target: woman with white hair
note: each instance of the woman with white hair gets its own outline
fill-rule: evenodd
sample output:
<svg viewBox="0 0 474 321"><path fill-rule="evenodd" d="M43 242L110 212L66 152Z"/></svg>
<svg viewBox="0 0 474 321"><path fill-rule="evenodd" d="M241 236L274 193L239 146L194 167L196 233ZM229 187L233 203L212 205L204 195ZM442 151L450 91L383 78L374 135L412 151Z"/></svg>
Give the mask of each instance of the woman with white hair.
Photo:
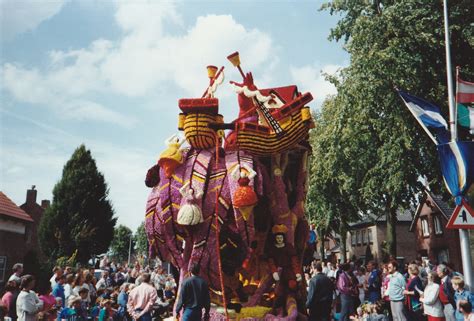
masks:
<svg viewBox="0 0 474 321"><path fill-rule="evenodd" d="M440 287L438 284L439 279L437 273L432 271L428 273L428 283L424 290L420 300L423 303L424 311L428 318L428 321L445 321L444 313L444 309L439 298Z"/></svg>

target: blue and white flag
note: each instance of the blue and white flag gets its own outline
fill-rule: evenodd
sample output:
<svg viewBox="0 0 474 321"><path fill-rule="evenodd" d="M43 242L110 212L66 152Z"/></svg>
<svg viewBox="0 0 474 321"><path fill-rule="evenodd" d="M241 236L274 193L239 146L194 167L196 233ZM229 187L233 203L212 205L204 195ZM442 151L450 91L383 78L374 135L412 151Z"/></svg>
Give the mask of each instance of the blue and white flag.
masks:
<svg viewBox="0 0 474 321"><path fill-rule="evenodd" d="M456 199L456 204L460 205L460 197L466 193L474 182L474 142L468 141L457 141L438 145L437 147L441 168L443 175L444 181L449 191Z"/></svg>
<svg viewBox="0 0 474 321"><path fill-rule="evenodd" d="M397 91L410 111L430 137L436 144L445 143L449 140L448 124L441 114L439 107L418 97L413 96L402 91Z"/></svg>

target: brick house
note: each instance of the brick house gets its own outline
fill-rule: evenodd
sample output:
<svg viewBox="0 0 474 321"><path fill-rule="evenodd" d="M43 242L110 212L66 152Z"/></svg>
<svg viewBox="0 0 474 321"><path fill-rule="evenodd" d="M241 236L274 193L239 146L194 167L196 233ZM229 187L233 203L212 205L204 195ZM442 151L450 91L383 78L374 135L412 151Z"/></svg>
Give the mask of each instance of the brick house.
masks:
<svg viewBox="0 0 474 321"><path fill-rule="evenodd" d="M43 215L44 211L50 204L50 200L42 200L40 205L36 203L37 195L37 191L33 185L32 188L27 191L26 202L19 207L27 213L34 220L34 224L31 225L30 229L31 237L30 235L32 241L29 250L35 251L37 255L40 255L40 251L38 239L38 230L41 218Z"/></svg>
<svg viewBox="0 0 474 321"><path fill-rule="evenodd" d="M370 216L357 222L351 223L347 235L346 242L347 256L349 259L355 256L358 259L366 260L366 256L369 251L375 260L381 262L383 259L383 253L382 249L386 239L387 231L385 214L378 217ZM397 256L400 261L408 262L417 258L417 252L413 245L415 242L415 236L409 230L412 220L412 210L406 210L397 212L396 239L397 237Z"/></svg>
<svg viewBox="0 0 474 321"><path fill-rule="evenodd" d="M51 203L47 200L43 200L40 205L36 203L37 191L34 186L26 192L26 202L20 206L18 206L2 192L0 192L0 285L10 275L13 264L18 263L25 263L25 257L32 258L41 258L41 254L38 239L38 229L40 221L45 209Z"/></svg>
<svg viewBox="0 0 474 321"><path fill-rule="evenodd" d="M9 198L2 192L0 192L0 284L7 281L12 272L12 265L18 262L23 262L26 253L31 245L32 240L30 231L34 221L32 217L19 207Z"/></svg>
<svg viewBox="0 0 474 321"><path fill-rule="evenodd" d="M410 227L410 231L416 237L416 250L419 256L426 257L434 263L449 262L453 263L456 269L461 271L462 267L459 234L457 229L446 229L445 227L454 209L449 206L440 196L435 195L426 189L424 194L417 208Z"/></svg>

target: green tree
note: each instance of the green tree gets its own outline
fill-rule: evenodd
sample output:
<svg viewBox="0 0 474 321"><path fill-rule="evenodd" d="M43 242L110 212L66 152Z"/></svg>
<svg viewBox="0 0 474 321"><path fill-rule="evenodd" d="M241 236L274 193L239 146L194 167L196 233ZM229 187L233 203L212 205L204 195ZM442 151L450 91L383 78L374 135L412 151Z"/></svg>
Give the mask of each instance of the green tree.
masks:
<svg viewBox="0 0 474 321"><path fill-rule="evenodd" d="M406 208L416 201L415 196L420 189L419 176L426 175L431 181L442 182L435 147L403 105L394 88L396 86L418 96L436 103L447 112L447 92L442 2L436 1L409 0L405 1L359 1L355 0L335 1L323 5L323 9L342 16L336 27L332 29L330 39L343 40L351 58L350 66L341 71L341 81L336 83L338 93L334 105L338 107L344 118L343 128L339 132L341 141L345 141L344 153L360 160L347 164L351 169L346 174L356 173L364 176L350 178L356 183L355 188L360 197L356 199L357 208L376 213L385 213L387 220L387 246L390 254L396 255L396 213L398 208ZM450 1L450 21L453 64L461 66L468 79L474 74L473 47L472 5L470 0ZM440 183L431 189L440 189ZM350 184L341 188L355 186Z"/></svg>
<svg viewBox="0 0 474 321"><path fill-rule="evenodd" d="M98 170L95 161L85 146L81 145L76 149L68 162L64 166L61 179L55 186L53 192L53 203L46 209L39 226L39 239L43 253L47 253L51 261L55 261L58 257L71 257L77 251L75 257L78 262L85 264L93 255L102 253L107 250L112 239L116 220L112 206L108 198L108 189L103 176Z"/></svg>
<svg viewBox="0 0 474 321"><path fill-rule="evenodd" d="M357 166L349 166L355 161L360 161L345 154L345 147L348 142L342 141L340 137L344 128L341 106L336 105L336 97L329 97L324 102L320 113L314 115L317 125L315 129L311 131L310 140L313 151L311 161L310 185L307 198L307 210L310 220L315 223L323 241L325 235L333 231L339 234L342 258L346 260L346 238L349 222L357 218L360 211L357 207L357 201L358 196L355 181L359 175L353 173Z"/></svg>
<svg viewBox="0 0 474 321"><path fill-rule="evenodd" d="M147 256L148 254L148 249L149 243L148 245L148 240L145 229L145 222L142 222L139 227L138 227L134 237L136 242L136 243L135 247L137 254Z"/></svg>
<svg viewBox="0 0 474 321"><path fill-rule="evenodd" d="M120 262L124 261L128 259L129 251L133 251L135 243L133 233L131 229L123 225L119 225L119 226L115 228L114 236L110 245L110 251L115 258Z"/></svg>

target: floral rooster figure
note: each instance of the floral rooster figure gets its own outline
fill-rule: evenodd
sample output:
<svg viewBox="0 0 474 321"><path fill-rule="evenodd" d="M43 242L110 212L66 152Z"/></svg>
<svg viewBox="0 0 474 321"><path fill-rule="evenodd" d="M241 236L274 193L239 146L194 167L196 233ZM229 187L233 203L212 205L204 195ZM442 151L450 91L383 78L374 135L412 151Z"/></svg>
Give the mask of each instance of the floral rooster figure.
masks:
<svg viewBox="0 0 474 321"><path fill-rule="evenodd" d="M302 262L309 233L309 227L304 214L304 204L307 188L308 132L314 126L310 111L306 104L313 99L310 93L301 94L295 86L290 86L258 90L251 73L243 74L237 52L227 57L243 76L243 83L231 82L238 95L239 117L231 123L224 123L223 117L218 113L219 103L214 94L224 78L223 67L208 66L209 85L201 98L179 99L180 110L178 128L184 132L184 140L175 135L166 141L167 149L161 154L157 163L148 170L145 183L152 189L148 198L145 220L151 255L172 263L179 269L181 280L189 275L189 265L199 263L201 267L201 275L209 284L212 300L218 307L211 310L211 320L224 320L231 317L273 320L295 320L299 317L304 319L304 299L306 286L302 277ZM223 130L231 130L226 136Z"/></svg>

